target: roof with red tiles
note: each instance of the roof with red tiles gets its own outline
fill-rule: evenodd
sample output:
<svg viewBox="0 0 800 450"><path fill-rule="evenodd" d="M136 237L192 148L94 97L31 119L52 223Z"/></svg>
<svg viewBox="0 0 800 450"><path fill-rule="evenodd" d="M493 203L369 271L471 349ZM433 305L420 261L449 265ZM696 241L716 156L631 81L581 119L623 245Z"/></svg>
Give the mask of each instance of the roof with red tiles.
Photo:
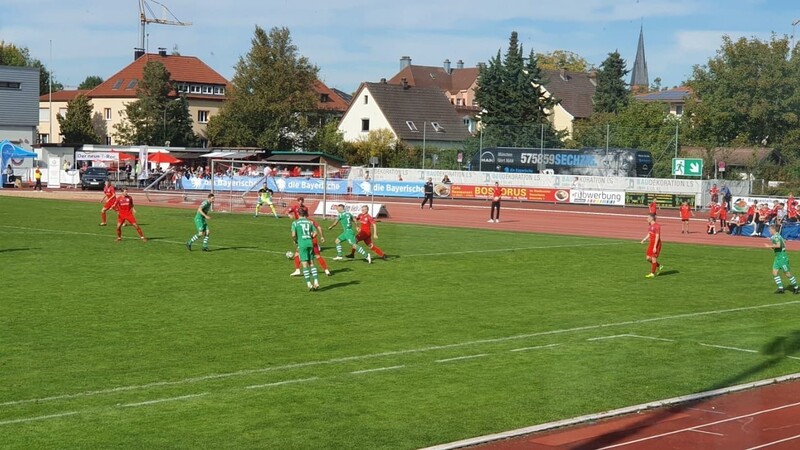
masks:
<svg viewBox="0 0 800 450"><path fill-rule="evenodd" d="M142 77L145 65L151 61L160 61L169 73L172 81L182 83L215 86L229 88L230 84L226 79L198 58L191 56L156 54L147 53L141 56L124 68L90 91L88 95L93 98L122 98L135 97L139 81ZM187 98L224 100L226 96L220 95L193 93L186 93Z"/></svg>
<svg viewBox="0 0 800 450"><path fill-rule="evenodd" d="M402 84L402 81L405 77L409 86L426 87L436 87L451 94L456 94L461 91L469 90L474 83L478 76L479 70L477 67L467 68L460 68L451 69L449 73L442 67L430 66L409 65L405 67L387 82L389 84Z"/></svg>
<svg viewBox="0 0 800 450"><path fill-rule="evenodd" d="M91 90L81 89L76 90L66 90L56 91L52 92L52 99L49 94L40 95L39 100L41 102L46 102L51 100L55 102L68 102L72 100L76 97L82 94L85 95Z"/></svg>
<svg viewBox="0 0 800 450"><path fill-rule="evenodd" d="M349 105L337 92L330 88L320 81L318 79L314 84L314 88L317 95L317 107L321 110L336 112L343 114L347 109Z"/></svg>

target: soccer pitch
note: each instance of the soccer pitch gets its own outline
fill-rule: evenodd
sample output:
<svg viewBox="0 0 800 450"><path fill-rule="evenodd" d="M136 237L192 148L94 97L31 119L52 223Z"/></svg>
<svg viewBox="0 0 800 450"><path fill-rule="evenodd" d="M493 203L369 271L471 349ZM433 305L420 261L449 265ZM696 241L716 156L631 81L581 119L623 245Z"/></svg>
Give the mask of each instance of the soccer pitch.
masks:
<svg viewBox="0 0 800 450"><path fill-rule="evenodd" d="M800 371L797 318L800 296L772 295L770 250L666 244L662 256L665 272L653 280L642 277L650 270L638 241L379 223L377 244L389 255L389 261L332 261L338 228L327 232L323 251L334 276L320 278L322 290L308 293L302 277L288 277L294 266L283 254L292 248L288 219L212 212L210 252L188 251L183 244L193 233L193 210L137 205L137 218L150 242L141 243L131 227L123 228L124 241L115 243L114 226L98 227L100 204L0 197L0 335L0 448L327 448L338 449L415 448L757 380Z"/></svg>

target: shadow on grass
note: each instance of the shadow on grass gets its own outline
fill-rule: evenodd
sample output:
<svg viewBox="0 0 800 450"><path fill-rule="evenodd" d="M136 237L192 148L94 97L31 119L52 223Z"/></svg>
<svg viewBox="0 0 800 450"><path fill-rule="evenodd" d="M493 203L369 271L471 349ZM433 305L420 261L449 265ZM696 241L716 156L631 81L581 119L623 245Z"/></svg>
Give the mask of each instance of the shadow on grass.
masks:
<svg viewBox="0 0 800 450"><path fill-rule="evenodd" d="M776 365L787 357L800 351L800 331L793 331L790 335L777 337L770 341L762 348L760 353L769 357L767 361L760 363L709 386L702 391L711 391L728 387L738 384ZM572 448L572 450L591 450L615 444L634 434L640 434L643 429L660 424L672 416L683 412L708 399L708 397L702 399L698 399L667 408L653 415L636 422L628 424L624 430L617 430L603 434Z"/></svg>
<svg viewBox="0 0 800 450"><path fill-rule="evenodd" d="M209 250L213 252L222 251L238 250L243 249L255 249L258 247L248 246L225 246L223 247L219 247Z"/></svg>
<svg viewBox="0 0 800 450"><path fill-rule="evenodd" d="M323 285L317 290L320 291L326 291L353 285L357 285L360 284L360 280L350 280L352 281L342 282L336 283L328 285Z"/></svg>
<svg viewBox="0 0 800 450"><path fill-rule="evenodd" d="M672 275L676 275L680 273L680 271L676 270L665 270L658 274L658 277L668 276Z"/></svg>
<svg viewBox="0 0 800 450"><path fill-rule="evenodd" d="M10 248L6 249L0 249L0 253L13 252L28 251L37 250L41 250L41 248Z"/></svg>
<svg viewBox="0 0 800 450"><path fill-rule="evenodd" d="M334 275L338 273L351 272L352 270L351 268L343 267L345 268L330 269L330 267L329 265L329 270L330 270L332 275Z"/></svg>

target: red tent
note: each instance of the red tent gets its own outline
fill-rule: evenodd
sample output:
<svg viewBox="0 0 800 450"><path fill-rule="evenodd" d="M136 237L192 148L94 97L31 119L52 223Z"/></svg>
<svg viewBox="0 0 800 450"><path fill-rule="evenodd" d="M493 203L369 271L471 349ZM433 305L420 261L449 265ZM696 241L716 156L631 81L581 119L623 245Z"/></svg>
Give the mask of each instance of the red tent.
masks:
<svg viewBox="0 0 800 450"><path fill-rule="evenodd" d="M163 163L174 164L182 162L181 160L172 156L167 153L150 153L147 158L149 162L158 163Z"/></svg>
<svg viewBox="0 0 800 450"><path fill-rule="evenodd" d="M117 151L115 152L116 154L117 152L119 161L129 161L136 160L136 157L130 154L123 152Z"/></svg>

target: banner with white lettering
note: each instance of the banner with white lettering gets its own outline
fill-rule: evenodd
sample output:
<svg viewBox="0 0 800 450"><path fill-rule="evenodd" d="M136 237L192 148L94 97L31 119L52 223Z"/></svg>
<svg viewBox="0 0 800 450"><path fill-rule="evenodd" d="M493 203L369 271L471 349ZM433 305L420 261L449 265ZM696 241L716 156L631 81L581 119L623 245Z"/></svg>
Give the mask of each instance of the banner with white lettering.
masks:
<svg viewBox="0 0 800 450"><path fill-rule="evenodd" d="M608 205L621 206L625 205L625 191L586 190L582 189L572 189L570 192L570 203L579 204Z"/></svg>

